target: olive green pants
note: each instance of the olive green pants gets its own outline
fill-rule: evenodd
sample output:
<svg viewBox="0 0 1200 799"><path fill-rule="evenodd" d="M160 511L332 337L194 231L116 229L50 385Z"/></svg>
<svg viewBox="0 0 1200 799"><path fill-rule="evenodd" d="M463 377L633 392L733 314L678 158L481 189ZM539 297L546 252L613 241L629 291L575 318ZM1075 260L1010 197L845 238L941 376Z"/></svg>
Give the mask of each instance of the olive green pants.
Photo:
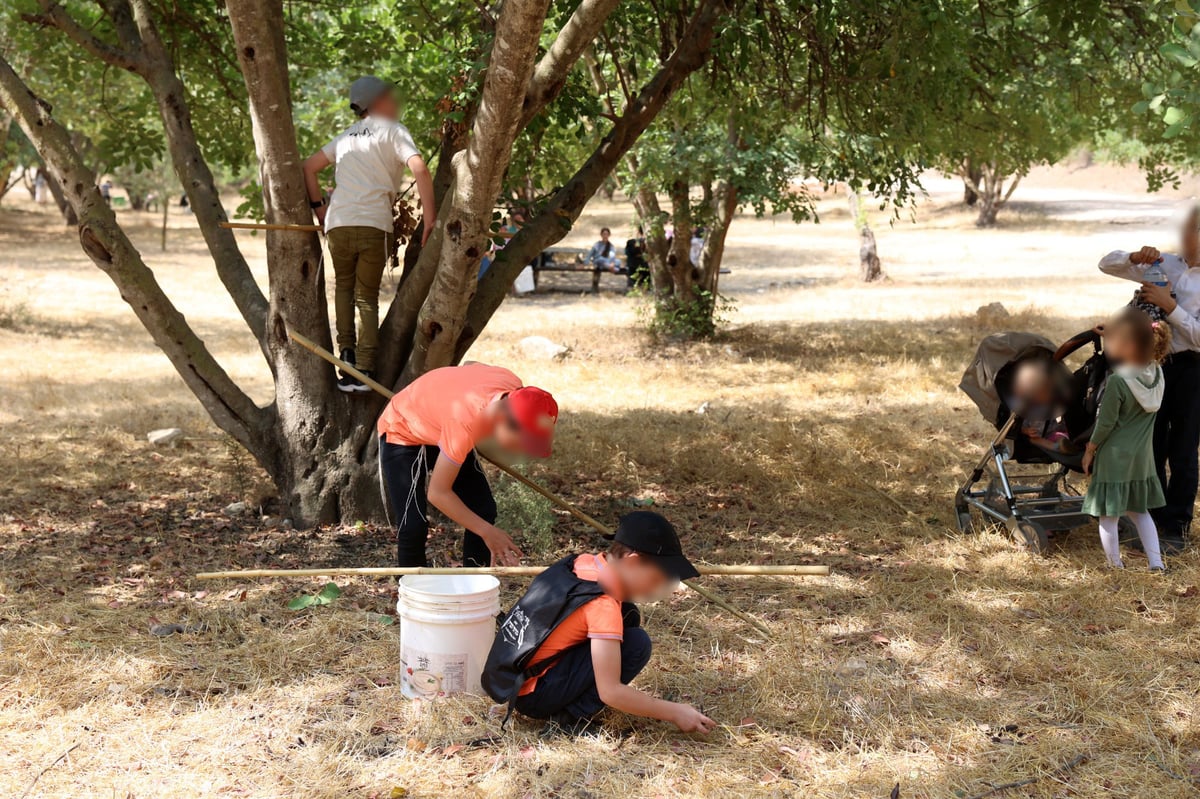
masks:
<svg viewBox="0 0 1200 799"><path fill-rule="evenodd" d="M326 233L335 276L335 312L338 349L353 348L355 352L356 366L363 371L374 371L379 327L379 293L382 275L392 251L392 234L376 228L361 226L336 227ZM355 316L356 307L359 319L359 331L356 337Z"/></svg>

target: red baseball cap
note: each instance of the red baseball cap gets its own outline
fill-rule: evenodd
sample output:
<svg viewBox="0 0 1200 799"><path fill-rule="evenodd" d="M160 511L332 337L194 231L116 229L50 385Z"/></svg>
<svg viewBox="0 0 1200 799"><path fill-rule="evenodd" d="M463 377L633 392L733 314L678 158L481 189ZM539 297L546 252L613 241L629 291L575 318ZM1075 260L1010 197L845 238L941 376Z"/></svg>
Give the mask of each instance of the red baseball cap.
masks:
<svg viewBox="0 0 1200 799"><path fill-rule="evenodd" d="M513 419L522 433L523 442L529 454L535 457L545 458L551 455L552 441L558 416L558 405L551 394L537 387L526 386L512 392L507 396L508 407Z"/></svg>

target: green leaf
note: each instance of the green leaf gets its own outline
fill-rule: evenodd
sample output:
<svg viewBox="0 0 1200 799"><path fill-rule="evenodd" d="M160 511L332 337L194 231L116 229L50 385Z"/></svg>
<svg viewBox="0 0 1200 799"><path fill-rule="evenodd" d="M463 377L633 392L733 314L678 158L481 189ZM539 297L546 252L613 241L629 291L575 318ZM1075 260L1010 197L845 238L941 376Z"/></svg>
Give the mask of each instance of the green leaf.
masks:
<svg viewBox="0 0 1200 799"><path fill-rule="evenodd" d="M315 596L307 595L303 595L290 600L287 605L288 609L296 611L303 610L311 606L316 600Z"/></svg>
<svg viewBox="0 0 1200 799"><path fill-rule="evenodd" d="M1175 125L1188 119L1189 114L1180 108L1172 106L1167 108L1163 115L1163 120L1166 125Z"/></svg>
<svg viewBox="0 0 1200 799"><path fill-rule="evenodd" d="M1184 120L1168 127L1163 133L1163 138L1170 139L1174 139L1181 133L1187 130L1190 119L1184 119Z"/></svg>
<svg viewBox="0 0 1200 799"><path fill-rule="evenodd" d="M1133 114L1145 114L1149 109L1150 105L1149 101L1141 101L1135 104L1134 104L1131 110Z"/></svg>
<svg viewBox="0 0 1200 799"><path fill-rule="evenodd" d="M315 599L321 604L327 604L338 598L343 593L336 583L331 582L326 584L316 596Z"/></svg>
<svg viewBox="0 0 1200 799"><path fill-rule="evenodd" d="M1197 60L1189 51L1189 50L1181 45L1173 43L1168 43L1159 48L1160 54L1165 58L1171 59L1183 66L1188 67L1196 66Z"/></svg>

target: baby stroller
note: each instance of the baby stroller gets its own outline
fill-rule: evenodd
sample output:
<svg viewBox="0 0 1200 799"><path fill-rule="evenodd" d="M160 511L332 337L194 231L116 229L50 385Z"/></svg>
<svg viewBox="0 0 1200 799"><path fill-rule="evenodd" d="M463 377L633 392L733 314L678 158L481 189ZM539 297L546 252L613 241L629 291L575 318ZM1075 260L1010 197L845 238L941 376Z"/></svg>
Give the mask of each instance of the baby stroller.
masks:
<svg viewBox="0 0 1200 799"><path fill-rule="evenodd" d="M1091 518L1082 512L1083 496L1068 482L1073 473L1082 473L1082 455L1093 428L1109 369L1098 334L1088 331L1075 336L1057 348L1050 340L1035 334L1014 332L991 335L983 340L958 386L973 400L985 419L999 431L955 498L956 524L963 534L991 527L1005 527L1017 545L1040 555L1048 547L1048 533L1065 531L1087 524ZM1053 385L1057 407L1061 408L1068 442L1061 451L1039 445L1023 432L1022 417L1007 406L1018 365L1032 362L1045 366ZM1073 373L1064 362L1066 357L1091 344L1091 357ZM1018 474L1033 466L1034 476Z"/></svg>

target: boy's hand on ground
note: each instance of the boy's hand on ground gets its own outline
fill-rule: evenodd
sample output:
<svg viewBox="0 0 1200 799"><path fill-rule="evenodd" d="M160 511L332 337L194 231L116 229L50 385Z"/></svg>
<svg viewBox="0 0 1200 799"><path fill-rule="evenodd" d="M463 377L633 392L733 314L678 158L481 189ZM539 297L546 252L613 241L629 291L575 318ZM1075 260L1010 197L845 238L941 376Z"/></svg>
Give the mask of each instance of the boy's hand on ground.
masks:
<svg viewBox="0 0 1200 799"><path fill-rule="evenodd" d="M519 565L520 560L523 556L522 552L506 532L494 526L490 532L481 536L490 550L493 565L504 566Z"/></svg>
<svg viewBox="0 0 1200 799"><path fill-rule="evenodd" d="M695 708L685 704L677 704L677 710L670 720L683 732L708 734L717 726L715 721L705 715Z"/></svg>
<svg viewBox="0 0 1200 799"><path fill-rule="evenodd" d="M1138 252L1131 254L1130 261L1135 264L1150 264L1159 259L1161 255L1160 251L1154 247L1146 246L1141 248Z"/></svg>

